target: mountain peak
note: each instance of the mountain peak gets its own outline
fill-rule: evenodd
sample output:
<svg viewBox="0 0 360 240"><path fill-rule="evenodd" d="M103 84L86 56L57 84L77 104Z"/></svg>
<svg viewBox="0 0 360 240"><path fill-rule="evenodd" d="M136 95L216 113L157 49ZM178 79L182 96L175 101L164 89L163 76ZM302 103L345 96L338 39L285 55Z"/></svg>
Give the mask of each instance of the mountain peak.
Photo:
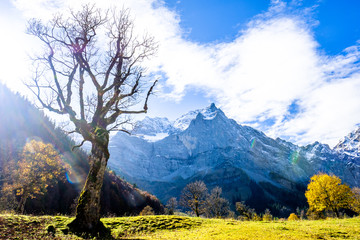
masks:
<svg viewBox="0 0 360 240"><path fill-rule="evenodd" d="M215 104L216 103L211 103L211 104L208 108L213 111L219 110L218 109Z"/></svg>
<svg viewBox="0 0 360 240"><path fill-rule="evenodd" d="M204 119L204 117L202 113L200 111L196 116L195 120L200 120Z"/></svg>
<svg viewBox="0 0 360 240"><path fill-rule="evenodd" d="M175 121L174 126L176 128L181 129L179 130L184 130L188 128L192 120L193 120L199 117L205 120L211 120L215 118L219 113L223 115L225 114L220 110L222 109L217 108L215 104L211 103L209 107L188 112L188 113L183 115Z"/></svg>
<svg viewBox="0 0 360 240"><path fill-rule="evenodd" d="M358 127L358 128L346 136L342 139L340 141L334 148L334 150L341 152L347 153L349 155L359 156L360 144L360 127Z"/></svg>

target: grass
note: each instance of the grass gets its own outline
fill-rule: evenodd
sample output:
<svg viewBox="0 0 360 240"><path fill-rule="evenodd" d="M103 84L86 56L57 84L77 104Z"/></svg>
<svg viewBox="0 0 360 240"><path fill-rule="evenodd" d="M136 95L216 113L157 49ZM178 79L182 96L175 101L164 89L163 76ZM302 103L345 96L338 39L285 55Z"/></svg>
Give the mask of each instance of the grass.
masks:
<svg viewBox="0 0 360 240"><path fill-rule="evenodd" d="M24 215L4 214L0 214L0 239L82 239L75 236L67 236L63 233L67 231L66 225L72 220L68 217L60 216L30 216ZM61 233L55 235L50 232L48 232L48 228L52 228L49 226L54 226L56 231Z"/></svg>
<svg viewBox="0 0 360 240"><path fill-rule="evenodd" d="M103 223L108 227L112 229L112 233L115 238L127 237L132 236L143 236L144 234L148 234L160 232L164 233L173 231L178 230L182 230L189 231L193 228L202 225L203 220L199 218L195 218L179 216L140 216L136 217L128 217L108 218L102 219Z"/></svg>
<svg viewBox="0 0 360 240"><path fill-rule="evenodd" d="M292 239L296 240L309 239L360 239L360 218L356 218L352 219L337 219L313 221L286 221L282 222L278 221L272 222L243 222L232 220L211 219L202 221L201 227L195 228L191 230L166 231L158 232L152 234L144 235L140 238L147 239L203 239L225 239L229 240L252 239L271 239L275 240L280 239Z"/></svg>
<svg viewBox="0 0 360 240"><path fill-rule="evenodd" d="M105 225L110 228L114 239L162 239L166 240L177 239L196 239L200 240L215 239L241 240L250 239L292 239L296 240L311 239L360 239L360 218L318 220L316 221L310 221L306 220L302 221L246 222L227 219L206 219L181 216L139 216L137 217L126 217L104 218L102 220ZM61 216L29 216L6 214L0 215L0 239L83 239L74 235L68 233L66 225L72 220L72 218Z"/></svg>

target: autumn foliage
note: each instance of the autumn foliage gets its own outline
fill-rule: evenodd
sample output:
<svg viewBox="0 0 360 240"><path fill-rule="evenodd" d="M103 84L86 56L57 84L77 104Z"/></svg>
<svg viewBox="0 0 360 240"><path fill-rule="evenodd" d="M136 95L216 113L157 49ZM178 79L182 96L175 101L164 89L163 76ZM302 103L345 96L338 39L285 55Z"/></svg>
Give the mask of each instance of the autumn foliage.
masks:
<svg viewBox="0 0 360 240"><path fill-rule="evenodd" d="M4 184L2 191L9 194L15 193L20 199L17 209L18 212L23 213L26 201L29 198L34 198L38 195L41 195L47 192L47 188L52 185L65 174L66 169L62 161L61 156L54 148L51 144L46 144L40 141L32 140L25 145L21 154L21 158L17 163L13 163L13 169L10 176L9 182Z"/></svg>
<svg viewBox="0 0 360 240"><path fill-rule="evenodd" d="M155 215L155 213L152 207L148 205L149 206L144 207L144 208L140 213L139 215L142 216L151 215Z"/></svg>
<svg viewBox="0 0 360 240"><path fill-rule="evenodd" d="M299 218L295 213L291 213L288 218L289 221L295 221L299 220Z"/></svg>
<svg viewBox="0 0 360 240"><path fill-rule="evenodd" d="M339 209L350 209L353 201L353 194L349 186L341 183L341 179L337 176L320 173L312 177L306 191L305 195L307 199L309 206L309 210L316 213L320 213L326 211L331 211L335 213L338 218L339 216Z"/></svg>

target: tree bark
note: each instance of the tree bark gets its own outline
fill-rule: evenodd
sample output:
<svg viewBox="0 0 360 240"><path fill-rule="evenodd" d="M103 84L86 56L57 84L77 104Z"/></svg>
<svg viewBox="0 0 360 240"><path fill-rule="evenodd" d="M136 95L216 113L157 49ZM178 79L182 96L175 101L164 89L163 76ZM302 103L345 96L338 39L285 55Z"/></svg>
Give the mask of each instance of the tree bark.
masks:
<svg viewBox="0 0 360 240"><path fill-rule="evenodd" d="M24 214L25 205L28 197L27 194L24 193L21 197L17 210L18 213L23 214Z"/></svg>
<svg viewBox="0 0 360 240"><path fill-rule="evenodd" d="M106 229L100 220L100 200L101 190L103 183L104 175L109 157L110 156L108 151L107 144L109 143L101 144L96 142L92 143L92 147L91 154L89 158L90 165L90 169L83 189L80 195L78 202L76 213L76 218L68 225L71 231L76 232L98 233Z"/></svg>
<svg viewBox="0 0 360 240"><path fill-rule="evenodd" d="M198 218L200 215L199 210L199 206L198 202L195 202L195 213Z"/></svg>

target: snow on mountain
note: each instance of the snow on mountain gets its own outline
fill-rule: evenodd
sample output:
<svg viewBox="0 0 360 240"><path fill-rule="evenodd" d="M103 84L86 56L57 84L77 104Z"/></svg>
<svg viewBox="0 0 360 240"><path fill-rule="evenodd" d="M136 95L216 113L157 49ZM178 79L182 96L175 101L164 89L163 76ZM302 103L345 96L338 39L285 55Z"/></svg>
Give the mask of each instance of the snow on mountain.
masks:
<svg viewBox="0 0 360 240"><path fill-rule="evenodd" d="M153 142L158 141L168 136L173 133L178 131L167 118L153 118L145 117L142 121L138 122L132 133L133 135L143 139L149 142Z"/></svg>
<svg viewBox="0 0 360 240"><path fill-rule="evenodd" d="M338 152L347 154L353 156L360 156L360 126L358 129L352 132L346 136L342 139L340 141L334 148L334 150L337 150Z"/></svg>
<svg viewBox="0 0 360 240"><path fill-rule="evenodd" d="M159 117L153 118L145 117L143 120L138 122L132 134L145 140L149 142L153 142L158 141L163 139L171 134L177 133L185 130L190 126L191 121L195 119L200 112L204 120L211 120L215 118L218 113L224 115L222 111L216 107L213 102L209 107L202 109L192 111L184 115L177 119L173 123L166 118L157 118Z"/></svg>
<svg viewBox="0 0 360 240"><path fill-rule="evenodd" d="M183 115L175 121L173 126L178 129L183 130L187 129L189 126L192 120L195 119L198 114L201 113L204 119L207 120L211 120L220 112L223 114L221 110L216 107L214 103L213 102L210 106L204 109L194 110L196 111L191 111L188 113L184 115Z"/></svg>
<svg viewBox="0 0 360 240"><path fill-rule="evenodd" d="M165 132L159 132L161 133L157 133L154 135L143 135L139 134L135 135L138 136L145 140L149 142L155 142L163 139L168 136L169 136L169 134Z"/></svg>

